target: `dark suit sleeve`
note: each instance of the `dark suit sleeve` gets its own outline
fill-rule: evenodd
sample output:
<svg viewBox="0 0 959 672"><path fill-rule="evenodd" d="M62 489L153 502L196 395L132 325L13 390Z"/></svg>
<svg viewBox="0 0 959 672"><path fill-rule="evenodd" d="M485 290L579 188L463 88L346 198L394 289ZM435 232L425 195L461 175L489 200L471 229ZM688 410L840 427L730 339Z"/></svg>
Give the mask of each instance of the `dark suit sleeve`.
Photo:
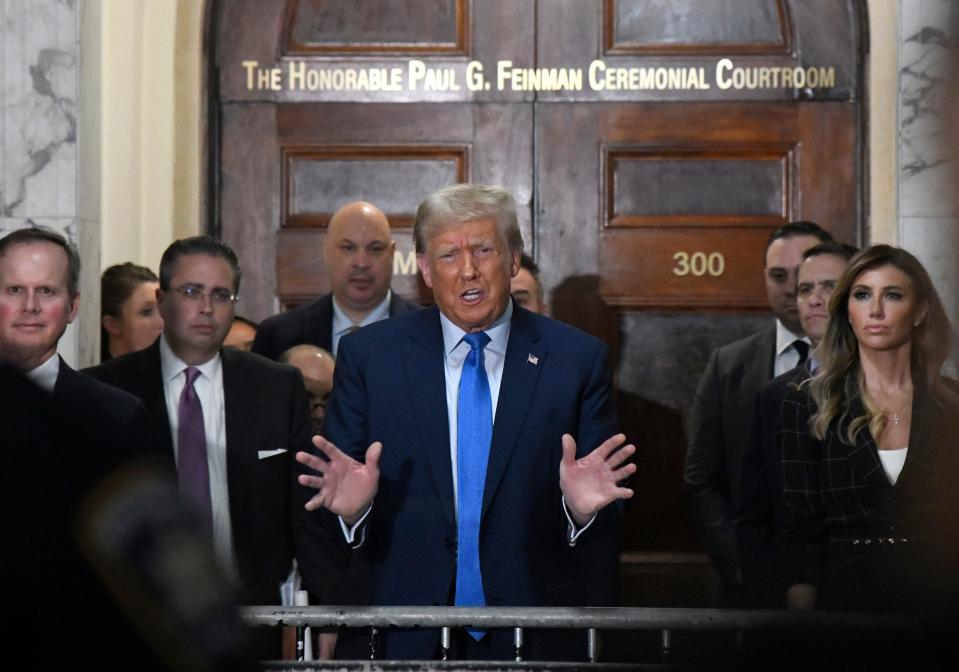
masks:
<svg viewBox="0 0 959 672"><path fill-rule="evenodd" d="M340 531L336 517L325 509L309 512L304 508L314 491L296 482L298 475L308 470L292 458L291 506L294 552L300 572L309 591L311 604L349 604L352 600L349 590L349 551ZM315 451L311 442L312 433L309 412L309 407L301 375L297 370L291 376L293 389L290 413L291 434L294 438L293 452L300 451L308 452Z"/></svg>
<svg viewBox="0 0 959 672"><path fill-rule="evenodd" d="M736 542L745 585L755 605L771 606L779 596L774 586L776 558L772 503L773 492L767 477L767 458L779 451L777 446L768 444L776 442L775 421L779 416L779 409L773 406L776 399L775 388L767 387L758 394L753 420L753 425L743 461L740 494L735 503L736 513Z"/></svg>
<svg viewBox="0 0 959 672"><path fill-rule="evenodd" d="M723 445L722 404L718 360L718 351L714 351L697 389L690 415L690 441L684 472L684 485L691 521L701 534L706 551L726 586L738 584L738 561L734 523L734 514L726 468L727 455Z"/></svg>
<svg viewBox="0 0 959 672"><path fill-rule="evenodd" d="M334 382L324 421L324 434L337 448L359 462L365 461L365 452L369 445L366 397L363 380L358 372L357 359L352 339L346 337L340 341L334 373ZM368 536L372 515L368 515L355 533L353 549L359 548ZM343 538L341 529L339 538Z"/></svg>
<svg viewBox="0 0 959 672"><path fill-rule="evenodd" d="M822 454L822 443L810 433L808 426L812 408L807 393L796 391L789 394L783 403L781 444L784 485L783 497L784 515L780 552L785 583L786 587L801 583L819 584L824 556L826 535L823 510L820 497L819 468Z"/></svg>
<svg viewBox="0 0 959 672"><path fill-rule="evenodd" d="M273 320L269 319L261 323L257 330L251 350L254 353L270 359L276 360L281 353L277 351L276 341L278 326Z"/></svg>
<svg viewBox="0 0 959 672"><path fill-rule="evenodd" d="M586 606L608 606L615 603L615 579L617 571L623 504L621 500L607 506L598 513L596 519L577 541L575 553L585 584ZM604 345L596 353L588 382L584 388L580 403L579 428L577 435L577 457L583 457L595 449L604 441L619 432L618 420L611 402L611 387L608 365L608 349Z"/></svg>

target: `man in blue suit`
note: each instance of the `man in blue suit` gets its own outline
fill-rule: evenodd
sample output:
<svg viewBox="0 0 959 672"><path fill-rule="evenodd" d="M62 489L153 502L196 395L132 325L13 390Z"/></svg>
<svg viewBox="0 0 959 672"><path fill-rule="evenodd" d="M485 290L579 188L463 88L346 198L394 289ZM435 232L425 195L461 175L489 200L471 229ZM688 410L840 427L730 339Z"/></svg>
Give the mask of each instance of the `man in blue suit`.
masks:
<svg viewBox="0 0 959 672"><path fill-rule="evenodd" d="M584 333L516 306L510 299L510 278L518 272L523 244L511 195L496 187L457 185L432 194L418 209L414 231L418 263L426 284L433 289L436 307L377 323L342 339L326 422L326 436L313 439L326 458L300 452L296 458L319 473L300 477L300 483L318 489L306 508L324 507L337 514L353 548L363 547L372 565L371 594L375 605L531 606L609 604L612 600L619 518L618 501L634 494L618 484L636 470L625 461L636 451L616 429L616 417L610 403L606 345ZM384 657L425 659L437 655L438 630L389 631L383 635ZM458 631L453 642L461 657L511 657L513 646L511 631ZM538 651L533 632L527 637L527 654L537 657L556 655L555 640Z"/></svg>

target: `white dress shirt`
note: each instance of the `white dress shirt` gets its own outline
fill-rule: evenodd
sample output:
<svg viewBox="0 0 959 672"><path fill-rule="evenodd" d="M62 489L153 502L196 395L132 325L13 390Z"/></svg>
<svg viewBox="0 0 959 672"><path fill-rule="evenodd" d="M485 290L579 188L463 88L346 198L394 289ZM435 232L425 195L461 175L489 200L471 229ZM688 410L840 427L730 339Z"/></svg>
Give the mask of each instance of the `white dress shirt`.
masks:
<svg viewBox="0 0 959 672"><path fill-rule="evenodd" d="M379 304L359 323L354 323L339 306L335 296L332 298L333 308L332 337L332 355L336 356L340 339L355 327L363 327L388 318L391 298L391 291L388 290L385 299Z"/></svg>
<svg viewBox="0 0 959 672"><path fill-rule="evenodd" d="M459 387L465 360L470 351L470 345L463 340L466 332L451 322L441 311L440 318L444 344L444 364L452 475L454 512L458 513L457 445L458 441L457 418ZM494 425L513 313L513 303L509 301L506 310L485 332L491 338L484 350L484 366L489 384ZM577 528L563 500L562 506L569 525L568 543L572 544L595 520L596 515L581 529ZM350 528L340 519L341 527L348 543L355 544L355 533L365 520L371 508Z"/></svg>
<svg viewBox="0 0 959 672"><path fill-rule="evenodd" d="M58 355L55 353L41 364L25 374L28 379L47 392L53 394L58 376L60 359Z"/></svg>
<svg viewBox="0 0 959 672"><path fill-rule="evenodd" d="M214 545L223 565L236 577L237 570L233 544L228 489L225 417L222 366L221 357L218 352L214 358L196 367L200 372L193 385L202 408L209 470ZM175 460L178 452L178 410L180 397L186 383L185 369L189 366L175 355L162 334L160 344L161 371L173 445Z"/></svg>
<svg viewBox="0 0 959 672"><path fill-rule="evenodd" d="M777 377L796 367L798 365L800 357L798 352L793 346L794 342L798 339L810 344L809 338L802 334L795 334L788 329L777 319L776 324L776 340L774 366L773 377Z"/></svg>

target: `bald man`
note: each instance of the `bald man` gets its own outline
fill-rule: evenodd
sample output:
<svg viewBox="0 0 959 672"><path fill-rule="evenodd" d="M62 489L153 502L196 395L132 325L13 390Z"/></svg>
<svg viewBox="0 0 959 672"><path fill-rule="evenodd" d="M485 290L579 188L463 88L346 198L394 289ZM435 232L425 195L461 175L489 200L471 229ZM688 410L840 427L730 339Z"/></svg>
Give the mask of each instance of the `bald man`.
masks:
<svg viewBox="0 0 959 672"><path fill-rule="evenodd" d="M418 309L418 305L398 297L390 291L395 247L386 215L378 208L368 202L356 201L344 205L331 218L324 243L323 258L332 292L313 302L265 320L260 325L253 346L253 352L274 359L293 346L311 344L329 351L335 356L342 336L375 322Z"/></svg>
<svg viewBox="0 0 959 672"><path fill-rule="evenodd" d="M311 422L315 433L322 433L323 424L327 400L332 389L334 369L334 361L332 355L327 351L314 345L302 344L289 349L280 355L279 361L293 366L300 370L303 377L310 406Z"/></svg>

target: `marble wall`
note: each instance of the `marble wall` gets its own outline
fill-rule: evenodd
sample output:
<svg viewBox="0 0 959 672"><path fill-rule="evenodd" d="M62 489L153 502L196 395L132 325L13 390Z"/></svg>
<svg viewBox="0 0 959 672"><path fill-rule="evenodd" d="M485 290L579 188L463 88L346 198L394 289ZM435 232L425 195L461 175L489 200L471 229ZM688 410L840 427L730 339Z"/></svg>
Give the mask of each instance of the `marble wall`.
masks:
<svg viewBox="0 0 959 672"><path fill-rule="evenodd" d="M951 0L900 0L899 173L899 244L917 255L928 268L942 294L954 322L959 323L959 297L956 290L959 285L956 260L959 238L955 218L955 205L952 198L952 167L948 159L949 144L944 139L940 84L946 75L947 56L945 43L950 22Z"/></svg>
<svg viewBox="0 0 959 672"><path fill-rule="evenodd" d="M98 250L91 249L89 231L97 223L81 220L78 193L78 118L80 79L79 29L83 0L0 0L0 235L17 228L35 224L55 229L79 246L86 269L81 287L96 291L88 276L98 274ZM75 323L61 342L61 354L73 365L91 364L97 337L94 330ZM97 320L96 311L82 311L81 321Z"/></svg>

